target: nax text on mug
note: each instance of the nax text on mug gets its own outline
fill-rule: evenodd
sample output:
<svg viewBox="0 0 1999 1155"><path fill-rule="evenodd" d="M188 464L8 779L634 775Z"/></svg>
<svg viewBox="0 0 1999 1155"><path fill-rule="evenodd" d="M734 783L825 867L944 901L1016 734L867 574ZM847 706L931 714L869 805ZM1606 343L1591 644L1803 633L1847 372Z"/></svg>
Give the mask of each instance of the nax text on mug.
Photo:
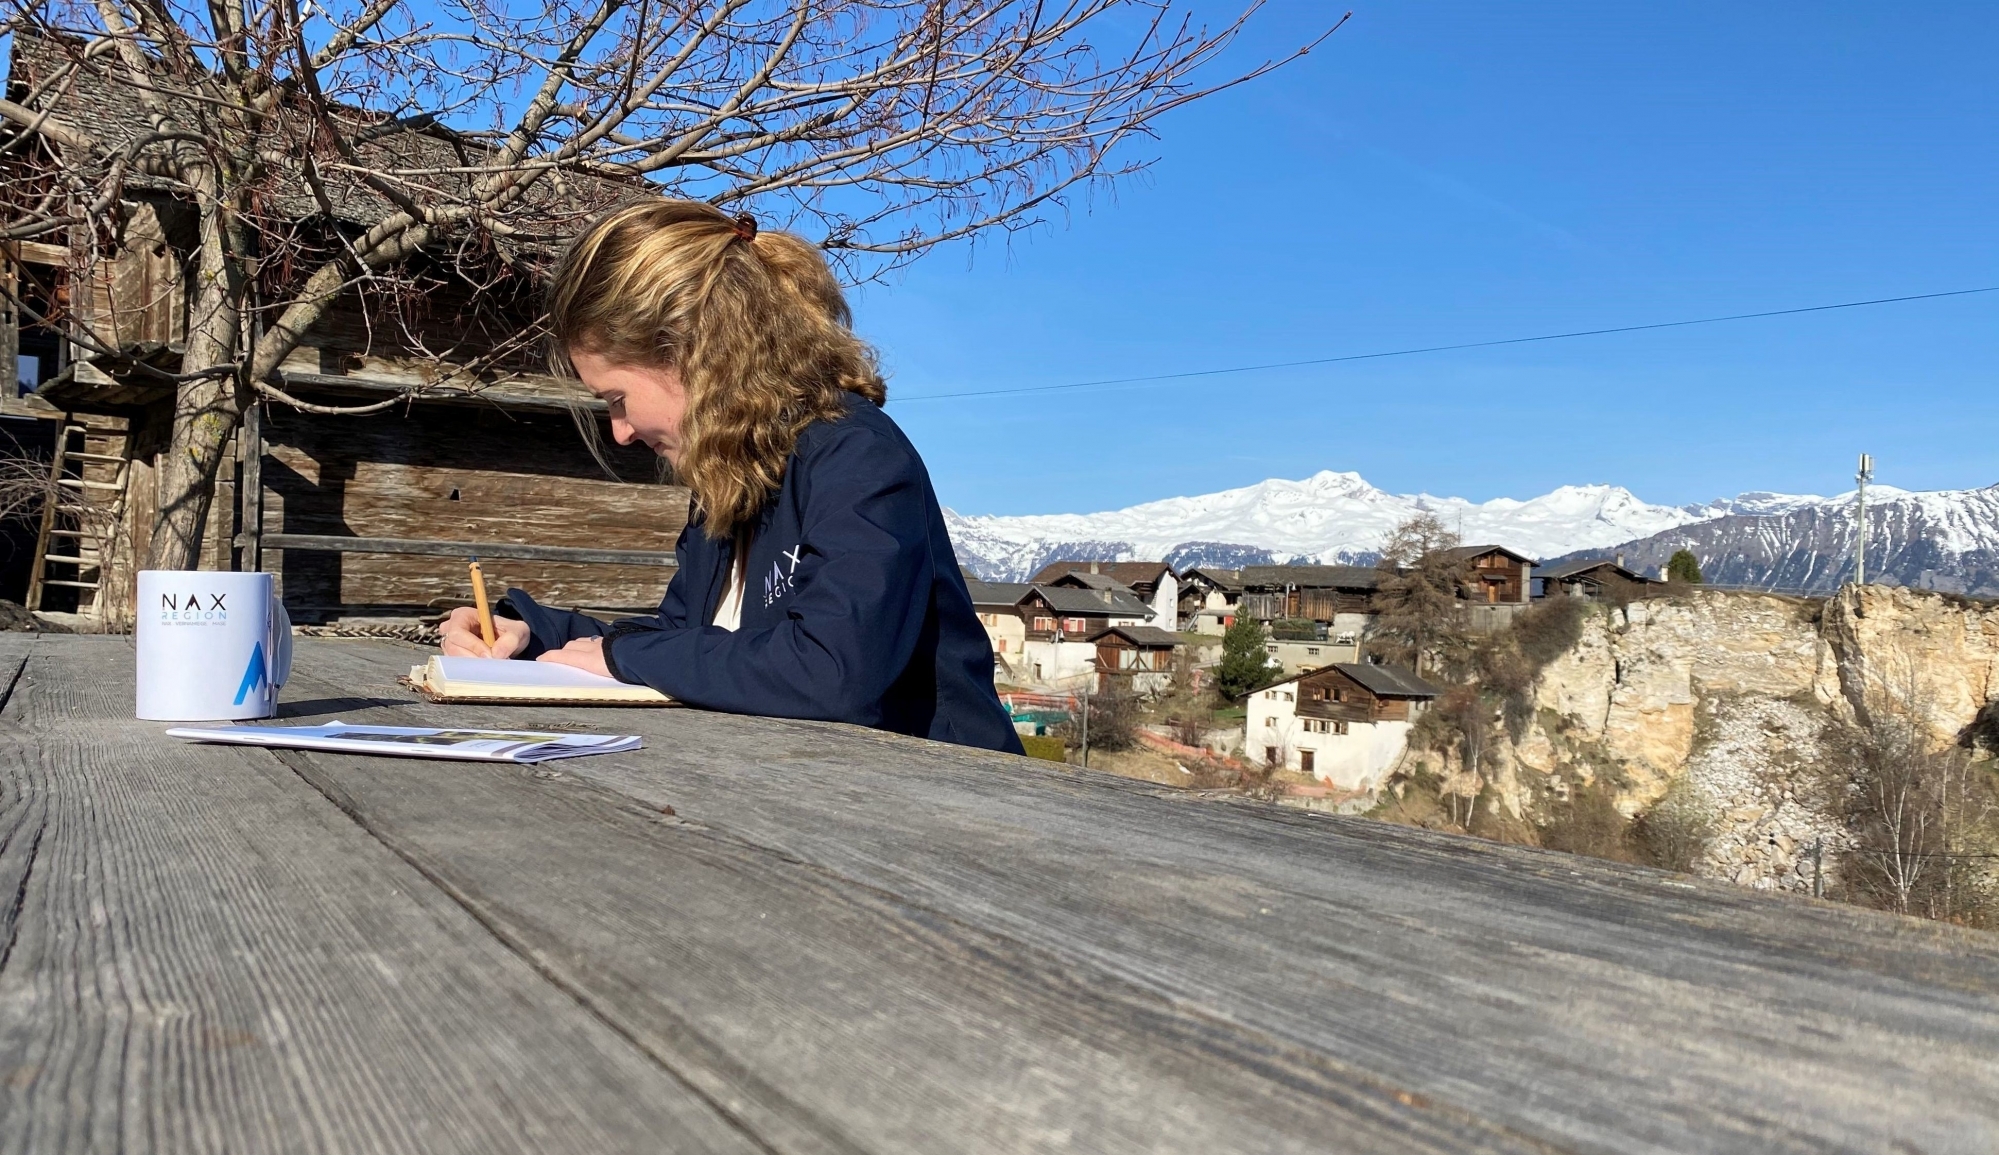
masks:
<svg viewBox="0 0 1999 1155"><path fill-rule="evenodd" d="M288 677L291 659L291 630L288 615L275 595L273 575L261 572L179 571L140 571L136 606L137 715L140 719L170 721L246 720L275 715L279 688Z"/></svg>

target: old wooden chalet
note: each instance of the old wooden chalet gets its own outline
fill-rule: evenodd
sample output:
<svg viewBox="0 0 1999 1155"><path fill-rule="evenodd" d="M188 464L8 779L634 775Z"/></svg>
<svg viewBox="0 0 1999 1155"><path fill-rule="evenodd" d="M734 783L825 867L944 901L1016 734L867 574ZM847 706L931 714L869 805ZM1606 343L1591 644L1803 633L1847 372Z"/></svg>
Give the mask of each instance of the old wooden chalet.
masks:
<svg viewBox="0 0 1999 1155"><path fill-rule="evenodd" d="M1237 570L1212 567L1193 567L1180 574L1179 621L1189 631L1219 635L1232 623L1241 591L1240 575Z"/></svg>
<svg viewBox="0 0 1999 1155"><path fill-rule="evenodd" d="M1447 552L1446 557L1466 569L1460 595L1476 604L1497 605L1523 605L1530 601L1533 560L1505 547L1496 545L1462 546Z"/></svg>
<svg viewBox="0 0 1999 1155"><path fill-rule="evenodd" d="M1239 609L1259 620L1303 619L1331 625L1343 614L1360 615L1373 613L1373 599L1379 584L1380 572L1372 567L1341 565L1269 565L1244 567L1239 571L1240 591Z"/></svg>
<svg viewBox="0 0 1999 1155"><path fill-rule="evenodd" d="M613 449L616 476L607 476L586 450L574 421L601 420L601 405L538 370L539 350L506 348L536 317L538 288L515 278L512 293L476 284L461 262L425 257L414 268L428 290L398 305L394 323L357 299L336 308L284 363L272 383L307 402L337 406L409 395L386 411L360 416L318 415L271 402L251 406L234 441L233 463L220 479L200 561L202 568L271 569L294 620L304 623L409 619L465 600L465 557L478 554L491 581L522 586L560 605L617 610L655 605L671 573L672 546L687 517L687 491L664 483L649 451ZM171 430L172 384L144 370L177 365L186 331L185 270L194 235L191 206L135 184L122 245L70 242L13 245L0 270L41 313L117 335L118 356L88 355L69 329L41 327L11 313L0 319L0 359L21 382L3 406L16 438L44 458L64 497L48 504L22 577L30 608L73 611L110 629L130 623L133 569L146 555L157 503L156 464ZM54 111L86 123L145 132L145 114L128 91L89 66L77 69ZM8 76L15 92L68 61L48 42L16 33ZM441 129L401 130L383 144L424 162L448 167L464 143ZM382 203L356 187L341 202L358 226L383 212ZM595 187L571 190L607 204L642 192Z"/></svg>
<svg viewBox="0 0 1999 1155"><path fill-rule="evenodd" d="M1565 596L1612 602L1622 602L1659 595L1667 590L1667 583L1629 570L1618 560L1600 558L1577 560L1536 568L1535 577L1539 597L1558 597Z"/></svg>

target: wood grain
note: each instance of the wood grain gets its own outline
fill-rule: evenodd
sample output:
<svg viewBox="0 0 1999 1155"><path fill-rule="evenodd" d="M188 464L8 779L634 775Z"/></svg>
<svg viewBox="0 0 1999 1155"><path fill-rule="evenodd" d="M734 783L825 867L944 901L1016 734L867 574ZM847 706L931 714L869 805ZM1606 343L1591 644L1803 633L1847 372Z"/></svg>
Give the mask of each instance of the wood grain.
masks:
<svg viewBox="0 0 1999 1155"><path fill-rule="evenodd" d="M1049 1148L1115 1151L1320 1151L1333 1135L1360 1152L1546 1151L1545 1145L1380 1081L1321 1054L1181 1008L1158 993L973 924L580 781L566 767L461 766L442 776L422 762L285 752L279 756L560 984L742 1120L773 1149L790 1152L1011 1152ZM334 694L336 684L307 675L293 692Z"/></svg>
<svg viewBox="0 0 1999 1155"><path fill-rule="evenodd" d="M561 720L647 735L648 750L569 763L561 772L650 808L668 805L711 838L742 844L989 936L993 947L1038 960L1037 982L1068 974L1085 990L1115 981L1274 1050L1310 1055L1354 1084L1383 1088L1557 1149L1604 1151L1993 1151L1999 1133L1999 936L1573 857L1256 804L1208 804L1153 786L845 728L680 711L642 714L571 710ZM557 919L541 908L559 896L504 887L475 846L397 800L396 773L327 762L322 774L363 822L399 841L473 896L540 930L546 950L598 920L624 926L616 903ZM411 651L372 644L314 647L300 661L315 677L350 686L380 683ZM633 1016L660 995L593 948L581 983ZM410 705L382 715L454 724L533 722L534 710ZM751 1003L780 996L753 985L713 997ZM884 959L880 990L901 979ZM824 908L812 903L786 918L815 918Z"/></svg>
<svg viewBox="0 0 1999 1155"><path fill-rule="evenodd" d="M427 403L358 420L272 412L263 429L267 450L262 462L267 533L451 540L671 552L687 517L688 491L655 483L658 460L647 450L611 447L623 481L610 480L589 455L567 415L502 411L486 405ZM316 621L328 616L405 613L466 594L461 573L433 558L274 548L266 566L279 573L286 603L299 620ZM631 608L657 606L668 576L652 565L513 560L490 575L500 588L515 583L556 605Z"/></svg>
<svg viewBox="0 0 1999 1155"><path fill-rule="evenodd" d="M0 1151L462 1152L760 1150L733 1121L557 989L267 753L163 740L159 724L132 722L129 639L0 635L0 668L27 658L0 723Z"/></svg>

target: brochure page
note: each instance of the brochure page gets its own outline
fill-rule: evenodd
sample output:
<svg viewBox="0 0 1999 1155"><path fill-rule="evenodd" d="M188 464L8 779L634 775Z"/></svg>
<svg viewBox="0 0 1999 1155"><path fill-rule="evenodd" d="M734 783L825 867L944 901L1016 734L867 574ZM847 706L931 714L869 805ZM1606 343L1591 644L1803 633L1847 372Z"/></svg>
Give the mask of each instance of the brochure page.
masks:
<svg viewBox="0 0 1999 1155"><path fill-rule="evenodd" d="M524 763L636 749L643 744L638 736L353 725L337 722L314 726L239 726L204 728L183 727L166 730L168 736L195 741L397 756Z"/></svg>

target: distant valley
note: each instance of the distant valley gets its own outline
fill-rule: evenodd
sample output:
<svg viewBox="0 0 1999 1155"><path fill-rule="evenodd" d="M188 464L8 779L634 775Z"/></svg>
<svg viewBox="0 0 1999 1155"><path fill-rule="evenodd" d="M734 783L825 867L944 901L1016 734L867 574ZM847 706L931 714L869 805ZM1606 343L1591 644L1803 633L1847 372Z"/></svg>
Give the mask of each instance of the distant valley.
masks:
<svg viewBox="0 0 1999 1155"><path fill-rule="evenodd" d="M1162 558L1178 568L1292 562L1371 564L1388 531L1417 512L1432 511L1469 543L1496 543L1549 562L1563 557L1622 554L1633 569L1659 568L1677 548L1693 549L1710 581L1795 592L1829 592L1851 576L1855 526L1853 498L1750 493L1701 505L1656 506L1615 485L1565 486L1530 500L1500 499L1475 504L1462 498L1387 494L1356 474L1327 471L1302 480L1275 479L1213 494L1167 499L1104 513L968 517L945 511L960 562L987 580L1023 580L1052 560ZM1999 596L1999 485L1973 490L1914 492L1883 486L1869 489L1869 580L1981 596Z"/></svg>

